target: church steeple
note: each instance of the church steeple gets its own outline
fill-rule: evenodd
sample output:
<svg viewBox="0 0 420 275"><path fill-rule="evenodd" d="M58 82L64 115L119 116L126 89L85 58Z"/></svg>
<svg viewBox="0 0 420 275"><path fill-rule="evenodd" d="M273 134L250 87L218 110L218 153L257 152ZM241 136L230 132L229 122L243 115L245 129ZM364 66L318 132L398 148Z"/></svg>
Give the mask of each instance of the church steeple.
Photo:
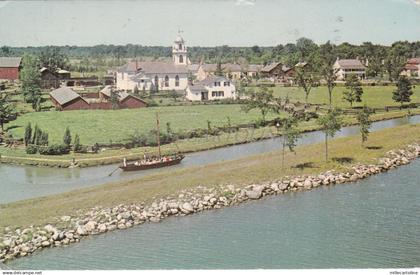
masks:
<svg viewBox="0 0 420 275"><path fill-rule="evenodd" d="M181 31L179 29L177 37L174 42L172 50L173 60L174 64L177 65L187 65L188 63L187 49L185 45L185 42L181 35Z"/></svg>

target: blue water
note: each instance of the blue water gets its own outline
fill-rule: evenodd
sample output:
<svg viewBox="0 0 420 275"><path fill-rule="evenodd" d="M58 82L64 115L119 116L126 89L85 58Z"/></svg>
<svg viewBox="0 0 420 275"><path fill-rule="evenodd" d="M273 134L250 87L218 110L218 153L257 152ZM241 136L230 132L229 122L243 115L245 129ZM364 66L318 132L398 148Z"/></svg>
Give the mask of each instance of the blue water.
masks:
<svg viewBox="0 0 420 275"><path fill-rule="evenodd" d="M243 204L239 206L206 212L186 217L171 217L158 224L146 224L123 231L116 231L102 235L90 237L80 243L64 248L48 249L29 257L10 262L11 269L207 269L300 268L411 268L420 266L420 178L418 174L420 167L420 159L409 165L356 183L324 187L305 192L285 194Z"/></svg>
<svg viewBox="0 0 420 275"><path fill-rule="evenodd" d="M154 173L158 173L162 170L154 170L125 173L118 171L110 177L108 175L118 165L111 165L78 169L63 169L43 167L5 165L1 163L0 168L0 204L25 199L60 193L80 188L122 180L133 179ZM276 138L256 142L211 150L188 154L180 165L163 169L168 170L172 170L224 161L237 159L256 154L268 152L281 149L281 139ZM383 121L373 123L371 130L374 131L412 123L420 123L420 116L414 116L409 118L402 118ZM324 142L324 134L319 131L303 134L298 143L302 145ZM357 126L345 127L337 134L335 138L360 134Z"/></svg>

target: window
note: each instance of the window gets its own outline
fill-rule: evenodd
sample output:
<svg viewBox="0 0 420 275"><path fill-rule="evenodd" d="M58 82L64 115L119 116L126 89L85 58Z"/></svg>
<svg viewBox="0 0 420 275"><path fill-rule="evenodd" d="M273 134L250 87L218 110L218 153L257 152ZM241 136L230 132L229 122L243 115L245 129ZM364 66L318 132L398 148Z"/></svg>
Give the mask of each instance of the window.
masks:
<svg viewBox="0 0 420 275"><path fill-rule="evenodd" d="M177 44L180 46L178 47L180 51L181 49L182 51L182 44Z"/></svg>
<svg viewBox="0 0 420 275"><path fill-rule="evenodd" d="M214 82L214 86L221 86L221 82Z"/></svg>
<svg viewBox="0 0 420 275"><path fill-rule="evenodd" d="M169 78L166 74L164 83L165 87L169 87Z"/></svg>
<svg viewBox="0 0 420 275"><path fill-rule="evenodd" d="M212 93L212 97L224 97L224 92L222 91L213 91Z"/></svg>
<svg viewBox="0 0 420 275"><path fill-rule="evenodd" d="M230 82L226 81L228 82L224 82L224 86L230 86Z"/></svg>
<svg viewBox="0 0 420 275"><path fill-rule="evenodd" d="M224 97L224 93L225 92L221 91L219 92L218 93L219 98L220 97Z"/></svg>
<svg viewBox="0 0 420 275"><path fill-rule="evenodd" d="M178 87L179 87L179 77L177 74L175 77L175 86Z"/></svg>
<svg viewBox="0 0 420 275"><path fill-rule="evenodd" d="M212 97L216 97L218 92L213 91L212 93Z"/></svg>
<svg viewBox="0 0 420 275"><path fill-rule="evenodd" d="M183 55L180 55L179 58L179 63L183 63Z"/></svg>

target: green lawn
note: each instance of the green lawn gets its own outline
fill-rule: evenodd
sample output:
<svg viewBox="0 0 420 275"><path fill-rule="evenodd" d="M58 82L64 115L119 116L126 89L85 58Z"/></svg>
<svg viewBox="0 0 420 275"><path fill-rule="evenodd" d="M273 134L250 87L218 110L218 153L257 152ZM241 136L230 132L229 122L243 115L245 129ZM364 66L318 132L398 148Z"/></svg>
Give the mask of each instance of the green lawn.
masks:
<svg viewBox="0 0 420 275"><path fill-rule="evenodd" d="M23 137L25 127L30 121L34 127L35 123L43 130L49 132L50 143L57 143L61 142L66 127L69 127L73 135L79 134L82 143L85 144L120 142L126 140L129 135L133 134L137 130L144 133L148 132L156 127L155 115L159 112L161 127L161 131L166 131L166 123L169 122L172 130L176 132L202 128L207 130L207 120L211 120L211 126L223 126L227 125L229 116L232 125L254 122L261 117L259 111L255 110L248 113L242 112L239 105L233 104L225 105L213 105L157 107L143 108L139 109L105 110L55 111L31 113L20 116L17 120L13 121L6 125L10 130L14 137L19 138ZM267 120L274 118L274 114L267 116Z"/></svg>
<svg viewBox="0 0 420 275"><path fill-rule="evenodd" d="M392 99L392 92L397 88L393 86L364 86L363 88L364 92L362 98L363 103L355 103L354 106L362 106L365 104L373 108L379 108L392 105L398 106L400 103L395 103ZM287 95L291 101L294 102L298 101L305 102L305 93L301 88L293 87L283 87L277 86L272 89L275 96L285 98ZM318 104L328 104L329 97L327 88L324 86L313 88L309 96L309 103ZM348 102L343 100L343 93L346 89L342 86L336 86L333 91L333 104L338 107L349 107L350 105ZM411 98L412 102L420 103L420 86L413 87L413 94Z"/></svg>

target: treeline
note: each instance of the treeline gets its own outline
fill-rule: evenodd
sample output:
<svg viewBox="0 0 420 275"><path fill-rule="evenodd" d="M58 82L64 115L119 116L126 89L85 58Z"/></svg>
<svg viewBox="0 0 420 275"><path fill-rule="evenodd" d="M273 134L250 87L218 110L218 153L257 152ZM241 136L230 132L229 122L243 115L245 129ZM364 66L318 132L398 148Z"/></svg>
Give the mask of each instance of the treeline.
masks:
<svg viewBox="0 0 420 275"><path fill-rule="evenodd" d="M282 44L272 47L262 47L258 46L248 47L231 47L226 45L214 47L188 47L189 55L192 62L197 63L201 61L206 62L230 62L260 64L266 64L271 62L278 61L290 66L295 64L299 61L307 61L316 57L322 51L322 47L326 44L332 45L332 53L335 57L344 58L352 58L369 59L373 64L382 62L390 55L398 55L399 57L406 58L420 56L420 41L415 42L401 41L396 42L389 46L374 44L370 42L366 42L360 45L353 45L346 42L338 45L327 43L318 45L308 38L300 38L294 43ZM90 58L99 60L109 58L119 60L127 58L144 57L158 58L171 56L171 47L155 46L147 46L128 44L123 46L119 45L73 46L61 46L23 47L12 47L4 46L0 48L0 56L22 56L26 53L38 55L52 48L58 49L63 54L70 58L75 58L79 59Z"/></svg>

